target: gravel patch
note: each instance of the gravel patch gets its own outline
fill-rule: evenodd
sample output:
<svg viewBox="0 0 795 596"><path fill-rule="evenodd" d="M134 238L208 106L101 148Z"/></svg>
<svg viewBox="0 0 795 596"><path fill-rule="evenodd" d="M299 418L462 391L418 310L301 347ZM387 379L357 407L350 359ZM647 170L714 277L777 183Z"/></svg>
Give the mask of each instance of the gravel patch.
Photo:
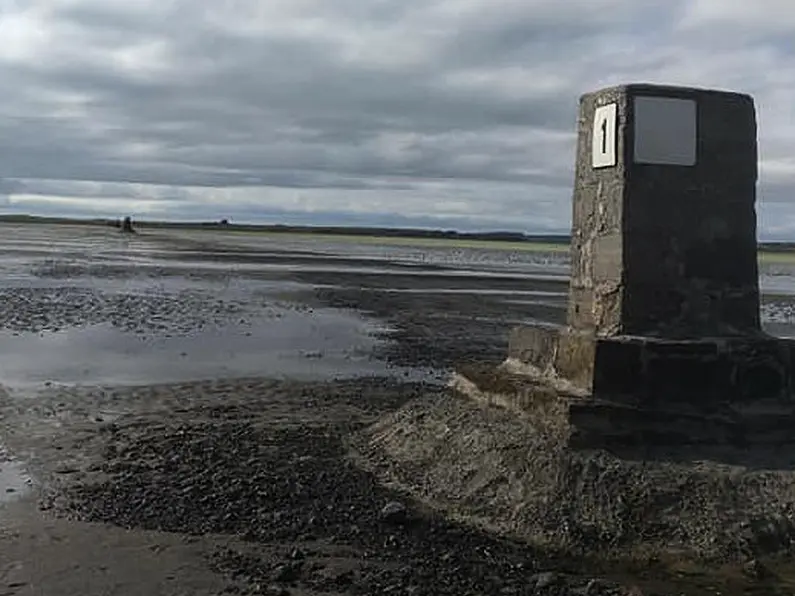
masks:
<svg viewBox="0 0 795 596"><path fill-rule="evenodd" d="M620 595L630 593L612 582L556 571L550 580L548 557L522 543L500 538L451 520L408 495L384 485L349 456L349 438L379 416L412 398L424 400L429 389L421 385L397 385L384 379L332 384L229 383L193 389L194 403L189 403L190 385L165 386L142 397L135 411L83 430L79 448L89 456L75 469L63 474L43 500L44 509L74 520L109 523L134 530L163 531L198 536L231 535L243 541L242 546L221 546L209 554L209 563L243 593L273 593L292 588L314 593L377 594L568 594L567 589L589 589L588 594ZM171 412L168 421L157 415L165 407ZM70 418L62 410L61 423Z"/></svg>
<svg viewBox="0 0 795 596"><path fill-rule="evenodd" d="M95 290L65 287L0 289L0 329L21 333L55 332L67 328L94 324L109 323L123 331L137 333L159 333L186 334L209 325L220 325L238 321L251 313L253 305L239 300L219 299L209 292L184 291L171 294L159 292L143 293L104 293Z"/></svg>
<svg viewBox="0 0 795 596"><path fill-rule="evenodd" d="M466 294L435 295L431 298L424 294L401 293L371 288L319 288L310 295L301 295L302 300L334 308L351 309L366 313L388 323L391 329L382 335L390 341L376 351L376 355L395 365L452 369L472 362L497 364L503 361L507 352L508 334L518 323L536 318L561 322L565 312L562 306L542 304L508 304L498 297L488 295Z"/></svg>

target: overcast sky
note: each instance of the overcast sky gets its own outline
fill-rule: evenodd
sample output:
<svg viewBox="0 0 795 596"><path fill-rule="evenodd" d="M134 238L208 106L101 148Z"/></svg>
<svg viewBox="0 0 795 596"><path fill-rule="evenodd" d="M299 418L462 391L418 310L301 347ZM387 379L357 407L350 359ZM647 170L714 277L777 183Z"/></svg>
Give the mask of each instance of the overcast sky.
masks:
<svg viewBox="0 0 795 596"><path fill-rule="evenodd" d="M153 218L229 219L243 221L394 225L565 232L569 229L577 100L581 93L615 83L650 82L715 87L752 93L757 101L761 165L758 209L762 238L795 237L795 3L791 0L151 0L0 0L0 212Z"/></svg>

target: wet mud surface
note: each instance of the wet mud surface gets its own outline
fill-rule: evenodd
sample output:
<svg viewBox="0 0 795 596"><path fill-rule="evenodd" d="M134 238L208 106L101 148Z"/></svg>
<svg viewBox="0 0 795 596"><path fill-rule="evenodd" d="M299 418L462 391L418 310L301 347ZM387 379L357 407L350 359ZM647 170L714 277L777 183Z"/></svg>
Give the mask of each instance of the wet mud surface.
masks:
<svg viewBox="0 0 795 596"><path fill-rule="evenodd" d="M85 553L59 553L80 567L71 573L94 574L98 549L114 548L115 528L129 530L156 548L167 548L180 567L211 570L223 579L195 593L286 594L633 594L631 585L518 542L501 538L452 518L381 482L352 456L350 439L384 414L414 400L436 399L447 390L421 383L398 384L379 378L316 383L247 379L143 387L78 389L42 394L32 408L7 399L4 411L21 410L14 428L4 427L4 437L42 482L38 506L45 518L58 520L60 542L74 543L87 522L94 525L96 546ZM31 587L56 581L25 568L16 570L17 583ZM117 571L123 593L139 593L131 569ZM0 553L3 563L26 554L23 540ZM152 562L155 572L170 574Z"/></svg>
<svg viewBox="0 0 795 596"><path fill-rule="evenodd" d="M564 595L787 593L784 580L767 578L771 563L722 575L695 566L672 569L658 561L616 567L544 550L480 529L465 517L421 501L361 463L360 437L372 424L411 403L442 403L451 397L443 383L452 369L470 362L499 362L504 358L508 329L521 322L562 323L567 285L565 258L553 254L355 244L289 237L152 231L126 238L111 230L72 227L24 226L0 233L0 326L0 594L517 594ZM767 300L768 321L787 334L793 311L779 271L775 295Z"/></svg>

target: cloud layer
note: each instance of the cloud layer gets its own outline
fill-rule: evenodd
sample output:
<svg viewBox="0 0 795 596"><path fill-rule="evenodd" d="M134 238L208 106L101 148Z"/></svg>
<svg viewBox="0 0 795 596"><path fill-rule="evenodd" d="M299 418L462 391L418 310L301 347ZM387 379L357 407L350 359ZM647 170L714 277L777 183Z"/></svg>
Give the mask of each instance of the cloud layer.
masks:
<svg viewBox="0 0 795 596"><path fill-rule="evenodd" d="M287 221L443 226L469 229L568 230L577 104L580 93L618 82L655 82L725 88L752 93L757 101L760 129L760 224L763 235L795 237L795 212L789 196L795 182L795 44L795 4L783 0L731 3L721 0L567 0L157 0L0 0L0 206L0 210L87 215Z"/></svg>

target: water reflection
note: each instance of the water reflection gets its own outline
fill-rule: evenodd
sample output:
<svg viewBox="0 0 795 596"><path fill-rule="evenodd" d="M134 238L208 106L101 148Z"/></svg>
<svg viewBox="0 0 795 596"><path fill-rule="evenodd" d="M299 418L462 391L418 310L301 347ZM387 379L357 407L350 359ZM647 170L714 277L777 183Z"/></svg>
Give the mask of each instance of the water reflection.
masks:
<svg viewBox="0 0 795 596"><path fill-rule="evenodd" d="M45 383L106 385L137 384L254 376L287 377L310 380L371 375L399 375L403 377L430 379L432 372L401 369L371 358L372 351L380 341L375 335L380 328L355 316L331 310L306 313L277 308L275 316L254 319L251 324L208 327L185 336L140 336L122 331L108 324L74 328L56 332L14 334L7 331L0 332L0 383L14 389L39 387Z"/></svg>

